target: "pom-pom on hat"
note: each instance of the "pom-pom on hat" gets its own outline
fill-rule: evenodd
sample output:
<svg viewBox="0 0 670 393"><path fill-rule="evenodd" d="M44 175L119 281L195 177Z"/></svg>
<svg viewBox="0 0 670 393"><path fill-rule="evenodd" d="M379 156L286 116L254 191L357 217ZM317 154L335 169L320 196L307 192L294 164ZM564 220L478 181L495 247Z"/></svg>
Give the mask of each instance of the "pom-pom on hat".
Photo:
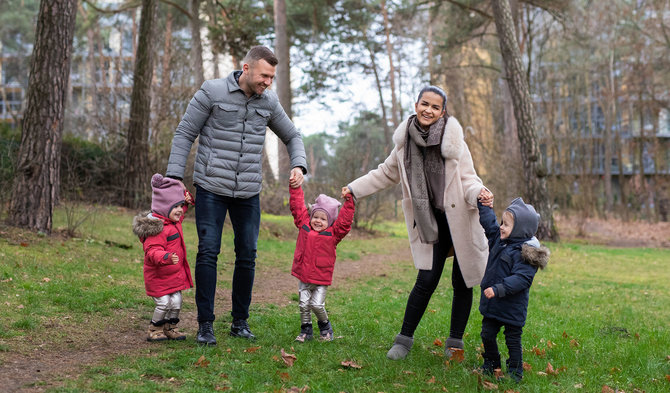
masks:
<svg viewBox="0 0 670 393"><path fill-rule="evenodd" d="M312 212L311 210L310 218L312 217L315 211L320 210L325 212L327 216L328 220L328 227L332 226L338 215L339 210L338 210L341 203L337 200L324 194L320 194L316 199L314 204L311 205Z"/></svg>
<svg viewBox="0 0 670 393"><path fill-rule="evenodd" d="M160 174L154 174L151 179L152 193L152 197L151 210L156 213L164 217L168 217L172 208L177 205L185 203L184 189L178 180L170 178L164 177Z"/></svg>

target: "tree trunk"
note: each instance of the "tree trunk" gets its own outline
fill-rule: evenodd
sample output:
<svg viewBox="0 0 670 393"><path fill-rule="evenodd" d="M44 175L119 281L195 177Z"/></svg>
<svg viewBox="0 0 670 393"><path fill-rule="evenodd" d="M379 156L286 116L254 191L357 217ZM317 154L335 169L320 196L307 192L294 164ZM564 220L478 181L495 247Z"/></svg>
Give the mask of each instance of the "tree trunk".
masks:
<svg viewBox="0 0 670 393"><path fill-rule="evenodd" d="M368 45L368 50L370 58L370 62L375 78L376 85L379 97L381 110L382 110L382 118L384 130L385 152L389 153L392 148L392 143L391 139L393 130L389 129L388 117L383 97L383 92L381 82L379 75L378 68L376 64L375 54L370 45Z"/></svg>
<svg viewBox="0 0 670 393"><path fill-rule="evenodd" d="M281 105L289 118L292 118L291 91L290 82L290 47L287 29L286 0L274 0L275 49L276 55L279 61L276 72L276 91ZM290 169L290 161L287 149L282 143L278 143L278 159L279 161L278 174L280 182L284 180L288 180Z"/></svg>
<svg viewBox="0 0 670 393"><path fill-rule="evenodd" d="M383 17L385 34L385 39L388 57L389 59L389 77L391 93L392 107L392 114L393 128L395 129L399 124L399 113L396 96L395 83L395 73L396 73L393 61L393 50L390 38L390 32L388 12L385 0L381 0L380 4Z"/></svg>
<svg viewBox="0 0 670 393"><path fill-rule="evenodd" d="M522 63L509 4L508 0L492 0L493 12L508 84L513 101L521 154L526 182L526 192L530 203L534 205L541 217L541 221L537 233L539 239L558 240L558 234L554 224L552 208L548 195L546 183L546 169L543 165L535 131L534 115L529 90Z"/></svg>
<svg viewBox="0 0 670 393"><path fill-rule="evenodd" d="M61 144L67 87L69 76L77 6L77 0L41 0L38 16L31 65L26 108L23 119L21 143L7 221L12 225L50 233L52 228L52 217L60 183Z"/></svg>
<svg viewBox="0 0 670 393"><path fill-rule="evenodd" d="M204 81L204 74L202 52L202 42L200 34L201 27L200 18L200 6L201 0L191 0L190 4L191 6L191 17L190 21L191 29L191 59L194 76L194 82L197 87L200 87Z"/></svg>
<svg viewBox="0 0 670 393"><path fill-rule="evenodd" d="M151 107L151 88L153 75L154 51L152 43L155 39L155 26L158 8L158 0L142 0L142 6L138 47L135 62L133 86L131 97L130 113L125 162L125 189L123 193L125 198L123 202L126 207L137 208L148 194L149 184L148 161L148 131Z"/></svg>

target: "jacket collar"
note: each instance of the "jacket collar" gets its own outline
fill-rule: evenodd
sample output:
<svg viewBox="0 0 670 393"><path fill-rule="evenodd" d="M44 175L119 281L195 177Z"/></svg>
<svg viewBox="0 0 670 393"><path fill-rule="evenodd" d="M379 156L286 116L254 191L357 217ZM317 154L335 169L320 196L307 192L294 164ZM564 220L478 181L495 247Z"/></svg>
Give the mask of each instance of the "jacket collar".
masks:
<svg viewBox="0 0 670 393"><path fill-rule="evenodd" d="M462 127L456 118L452 116L450 116L447 121L443 138L442 137L441 152L444 159L459 159L462 153L464 146L464 139ZM404 120L397 128L393 136L393 141L398 148L403 148L405 143L407 131L407 120Z"/></svg>

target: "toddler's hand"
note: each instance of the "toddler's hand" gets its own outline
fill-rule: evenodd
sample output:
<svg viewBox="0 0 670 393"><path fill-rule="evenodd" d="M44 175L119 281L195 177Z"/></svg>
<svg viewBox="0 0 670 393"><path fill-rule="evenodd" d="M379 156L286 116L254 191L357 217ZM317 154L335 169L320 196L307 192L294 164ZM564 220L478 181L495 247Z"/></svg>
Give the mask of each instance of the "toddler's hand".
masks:
<svg viewBox="0 0 670 393"><path fill-rule="evenodd" d="M491 299L491 298L495 297L495 293L492 287L490 287L484 290L484 295L485 295L487 299Z"/></svg>
<svg viewBox="0 0 670 393"><path fill-rule="evenodd" d="M184 192L185 202L190 205L194 205L195 204L194 199L191 193L186 189L184 189Z"/></svg>
<svg viewBox="0 0 670 393"><path fill-rule="evenodd" d="M291 170L289 179L289 183L290 187L295 188L297 188L301 186L304 180L302 169L298 167L296 167Z"/></svg>
<svg viewBox="0 0 670 393"><path fill-rule="evenodd" d="M172 263L176 265L177 263L178 265L179 259L179 258L177 254L176 253L172 253L170 258L171 258Z"/></svg>

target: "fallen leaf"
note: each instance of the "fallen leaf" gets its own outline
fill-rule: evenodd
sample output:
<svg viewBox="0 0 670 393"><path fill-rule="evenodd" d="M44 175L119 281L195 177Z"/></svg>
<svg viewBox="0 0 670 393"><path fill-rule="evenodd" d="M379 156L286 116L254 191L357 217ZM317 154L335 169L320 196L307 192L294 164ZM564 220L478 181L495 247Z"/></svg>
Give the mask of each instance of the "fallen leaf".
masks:
<svg viewBox="0 0 670 393"><path fill-rule="evenodd" d="M670 375L665 375L665 379L670 382Z"/></svg>
<svg viewBox="0 0 670 393"><path fill-rule="evenodd" d="M432 384L436 382L435 376L431 376L431 378L425 383Z"/></svg>
<svg viewBox="0 0 670 393"><path fill-rule="evenodd" d="M19 309L24 309L24 305L22 304L21 304L16 307Z"/></svg>
<svg viewBox="0 0 670 393"><path fill-rule="evenodd" d="M342 361L341 364L343 366L346 368L351 368L360 369L363 367L353 362L355 361L346 360L348 361Z"/></svg>
<svg viewBox="0 0 670 393"><path fill-rule="evenodd" d="M550 364L552 363L547 363L547 368L546 366L545 372L549 375L557 375L558 373L558 371L554 369L554 367Z"/></svg>
<svg viewBox="0 0 670 393"><path fill-rule="evenodd" d="M252 353L256 352L257 350L261 348L261 346L257 346L255 347L250 347L244 350L243 352Z"/></svg>
<svg viewBox="0 0 670 393"><path fill-rule="evenodd" d="M210 363L210 361L206 359L204 355L201 355L200 357L195 364L196 367L206 368Z"/></svg>
<svg viewBox="0 0 670 393"><path fill-rule="evenodd" d="M523 369L526 371L530 371L532 370L532 366L528 363L527 362L523 362Z"/></svg>
<svg viewBox="0 0 670 393"><path fill-rule="evenodd" d="M574 347L579 347L580 344L579 343L576 339L572 339L570 342L570 345Z"/></svg>
<svg viewBox="0 0 670 393"><path fill-rule="evenodd" d="M219 376L224 379L228 379L228 375L224 373L220 374Z"/></svg>
<svg viewBox="0 0 670 393"><path fill-rule="evenodd" d="M436 338L433 343L434 345L439 347L443 346L443 342L438 338Z"/></svg>
<svg viewBox="0 0 670 393"><path fill-rule="evenodd" d="M449 360L452 360L459 363L463 362L465 360L464 355L464 351L463 349L455 348L449 348L450 353Z"/></svg>
<svg viewBox="0 0 670 393"><path fill-rule="evenodd" d="M405 373L403 374L411 375L415 375L415 372L405 370L401 372Z"/></svg>
<svg viewBox="0 0 670 393"><path fill-rule="evenodd" d="M547 343L547 347L551 349L557 346L556 345L555 343L554 343L550 340L548 340Z"/></svg>
<svg viewBox="0 0 670 393"><path fill-rule="evenodd" d="M21 247L28 247L29 245L28 243L22 242L20 244Z"/></svg>
<svg viewBox="0 0 670 393"><path fill-rule="evenodd" d="M284 362L287 366L292 367L294 363L297 359L297 357L293 354L286 353L282 347L281 350L281 356Z"/></svg>
<svg viewBox="0 0 670 393"><path fill-rule="evenodd" d="M494 377L497 379L502 378L504 375L501 369L500 368L496 368L495 370L494 368Z"/></svg>
<svg viewBox="0 0 670 393"><path fill-rule="evenodd" d="M279 375L280 379L285 382L289 380L290 380L290 375L286 372L280 372Z"/></svg>
<svg viewBox="0 0 670 393"><path fill-rule="evenodd" d="M564 331L562 335L564 339L565 338L568 338L569 337L568 334Z"/></svg>
<svg viewBox="0 0 670 393"><path fill-rule="evenodd" d="M601 391L603 393L615 393L615 391L613 389L606 385L603 385Z"/></svg>
<svg viewBox="0 0 670 393"><path fill-rule="evenodd" d="M667 355L666 358L667 361L670 361L670 355ZM11 279L10 280L11 282Z"/></svg>
<svg viewBox="0 0 670 393"><path fill-rule="evenodd" d="M547 373L542 371L538 371L537 374L542 376L546 376L548 375Z"/></svg>
<svg viewBox="0 0 670 393"><path fill-rule="evenodd" d="M621 372L621 369L617 367L612 367L610 370L610 374L615 374Z"/></svg>
<svg viewBox="0 0 670 393"><path fill-rule="evenodd" d="M498 389L498 385L484 379L483 379L481 375L478 375L478 384L483 388L487 390L496 390Z"/></svg>
<svg viewBox="0 0 670 393"><path fill-rule="evenodd" d="M232 389L230 386L216 386L215 389L215 391L226 391Z"/></svg>
<svg viewBox="0 0 670 393"><path fill-rule="evenodd" d="M299 388L295 386L294 386L285 392L290 393L303 393L309 389L308 385L301 388Z"/></svg>
<svg viewBox="0 0 670 393"><path fill-rule="evenodd" d="M41 280L44 282L50 282L51 280L50 278L46 277L45 277Z"/></svg>
<svg viewBox="0 0 670 393"><path fill-rule="evenodd" d="M532 348L532 352L536 353L534 354L540 357L544 357L546 355L546 351L544 349L540 349L535 346Z"/></svg>
<svg viewBox="0 0 670 393"><path fill-rule="evenodd" d="M579 389L583 388L583 384L579 383L577 384L575 384L574 387L578 389Z"/></svg>

